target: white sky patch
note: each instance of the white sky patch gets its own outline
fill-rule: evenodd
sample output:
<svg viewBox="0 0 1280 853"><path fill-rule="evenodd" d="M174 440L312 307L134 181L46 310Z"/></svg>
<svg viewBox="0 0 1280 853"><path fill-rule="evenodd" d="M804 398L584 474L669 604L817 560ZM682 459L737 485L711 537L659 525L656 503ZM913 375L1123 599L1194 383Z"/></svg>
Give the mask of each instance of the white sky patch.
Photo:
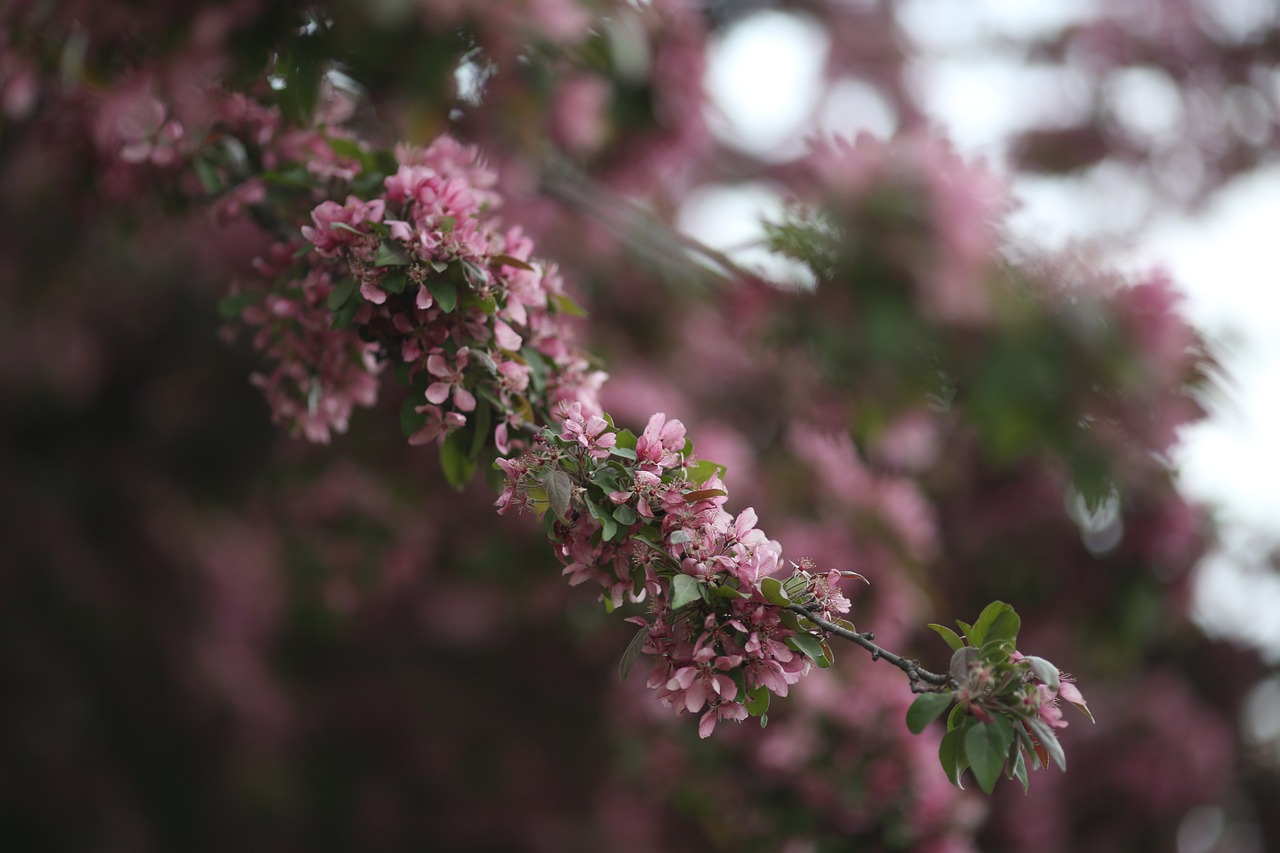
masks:
<svg viewBox="0 0 1280 853"><path fill-rule="evenodd" d="M792 159L804 151L800 133L817 107L830 40L823 27L807 16L768 11L743 18L710 45L708 70L704 82L712 105L708 119L712 134L724 145L770 160Z"/></svg>
<svg viewBox="0 0 1280 853"><path fill-rule="evenodd" d="M808 268L797 262L769 251L763 244L764 236L762 220L778 220L783 209L783 197L778 191L760 182L732 185L704 186L691 193L679 211L677 226L681 231L724 253L740 266L757 272L769 281L811 287L814 283Z"/></svg>

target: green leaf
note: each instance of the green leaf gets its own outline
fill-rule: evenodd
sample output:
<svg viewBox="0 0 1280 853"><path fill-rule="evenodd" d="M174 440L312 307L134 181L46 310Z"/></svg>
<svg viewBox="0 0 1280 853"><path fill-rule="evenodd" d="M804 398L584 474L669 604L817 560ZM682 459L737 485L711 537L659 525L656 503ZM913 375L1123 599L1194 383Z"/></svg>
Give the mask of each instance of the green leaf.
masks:
<svg viewBox="0 0 1280 853"><path fill-rule="evenodd" d="M503 265L528 271L536 271L535 267L526 262L507 254L497 254L492 256L493 261Z"/></svg>
<svg viewBox="0 0 1280 853"><path fill-rule="evenodd" d="M424 283L436 303L445 314L451 313L455 310L458 299L457 287L453 282L441 279L430 279Z"/></svg>
<svg viewBox="0 0 1280 853"><path fill-rule="evenodd" d="M620 524L628 527L636 522L638 516L635 510L630 506L626 504L620 504L613 510L613 518Z"/></svg>
<svg viewBox="0 0 1280 853"><path fill-rule="evenodd" d="M1066 771L1066 763L1065 754L1053 730L1038 717L1030 717L1025 720L1036 739L1046 751L1048 755L1061 770Z"/></svg>
<svg viewBox="0 0 1280 853"><path fill-rule="evenodd" d="M441 445L440 450L441 467L448 483L456 490L461 491L469 482L476 467L475 461L468 453L469 436L466 430L457 430L449 435Z"/></svg>
<svg viewBox="0 0 1280 853"><path fill-rule="evenodd" d="M983 792L990 795L1004 767L1014 735L1011 725L1002 717L995 717L990 723L977 723L967 731L964 738L964 747L966 756Z"/></svg>
<svg viewBox="0 0 1280 853"><path fill-rule="evenodd" d="M764 715L768 710L770 703L770 692L765 686L761 685L747 691L747 701L745 705L749 715L753 717L759 717Z"/></svg>
<svg viewBox="0 0 1280 853"><path fill-rule="evenodd" d="M633 665L640 655L647 639L649 630L647 626L640 628L633 637L624 651L619 663L619 673L620 681L625 682Z"/></svg>
<svg viewBox="0 0 1280 853"><path fill-rule="evenodd" d="M385 276L380 284L381 289L390 294L398 294L403 293L407 285L408 280L406 274L402 272L396 272Z"/></svg>
<svg viewBox="0 0 1280 853"><path fill-rule="evenodd" d="M619 527L615 520L609 515L605 515L599 519L602 527L602 541L607 542L612 541L619 531Z"/></svg>
<svg viewBox="0 0 1280 853"><path fill-rule="evenodd" d="M804 632L786 638L785 643L794 650L802 652L821 668L830 667L830 661L825 654L820 641L811 634Z"/></svg>
<svg viewBox="0 0 1280 853"><path fill-rule="evenodd" d="M942 637L948 644L953 651L964 647L964 642L956 632L945 626L935 623L930 623L928 626Z"/></svg>
<svg viewBox="0 0 1280 853"><path fill-rule="evenodd" d="M346 328L354 319L356 315L364 303L363 298L358 296L348 299L341 309L334 312L331 325L331 329L335 330Z"/></svg>
<svg viewBox="0 0 1280 853"><path fill-rule="evenodd" d="M1008 778L1015 779L1021 782L1025 794L1029 789L1028 771L1023 750L1019 747L1014 750L1014 758L1007 770Z"/></svg>
<svg viewBox="0 0 1280 853"><path fill-rule="evenodd" d="M559 520L567 523L567 512L569 508L572 488L570 479L567 473L558 467L547 473L541 480L543 486L547 494L550 508Z"/></svg>
<svg viewBox="0 0 1280 853"><path fill-rule="evenodd" d="M623 429L615 432L615 447L633 450L636 446L637 442L637 436L629 430ZM630 458L635 458L633 453Z"/></svg>
<svg viewBox="0 0 1280 853"><path fill-rule="evenodd" d="M673 610L677 610L701 598L699 582L691 576L683 574L678 574L671 579L671 606Z"/></svg>
<svg viewBox="0 0 1280 853"><path fill-rule="evenodd" d="M909 730L914 734L920 734L927 725L941 715L952 704L952 693L923 693L917 697L909 708L906 715L906 722Z"/></svg>
<svg viewBox="0 0 1280 853"><path fill-rule="evenodd" d="M357 283L356 279L349 277L338 282L328 296L326 302L327 307L332 311L337 311L343 307L348 301L357 288Z"/></svg>
<svg viewBox="0 0 1280 853"><path fill-rule="evenodd" d="M220 316L224 319L233 319L238 318L244 309L259 302L259 295L249 292L236 293L224 297L219 301L217 309Z"/></svg>
<svg viewBox="0 0 1280 853"><path fill-rule="evenodd" d="M415 396L411 396L403 402L400 412L400 422L403 436L407 438L424 426L426 421L426 415L415 410L420 400Z"/></svg>
<svg viewBox="0 0 1280 853"><path fill-rule="evenodd" d="M478 459L490 435L492 423L492 405L482 397L472 417L473 438L468 451L469 458L474 461Z"/></svg>
<svg viewBox="0 0 1280 853"><path fill-rule="evenodd" d="M782 582L775 577L764 577L760 582L760 589L766 601L781 607L786 607L792 603L783 588Z"/></svg>
<svg viewBox="0 0 1280 853"><path fill-rule="evenodd" d="M969 623L957 619L956 622L957 626L961 629L962 635L969 638L970 643L973 643L972 637L970 636L973 629Z"/></svg>
<svg viewBox="0 0 1280 853"><path fill-rule="evenodd" d="M1034 656L1024 656L1023 660L1030 666L1034 675L1049 688L1056 693L1060 690L1060 680L1058 668L1046 659Z"/></svg>
<svg viewBox="0 0 1280 853"><path fill-rule="evenodd" d="M410 258L407 252L402 247L384 239L379 245L375 258L375 267L398 266L407 266L410 262Z"/></svg>
<svg viewBox="0 0 1280 853"><path fill-rule="evenodd" d="M1021 620L1011 606L1001 601L995 601L988 605L968 632L970 644L981 647L988 639L1005 639L1015 642Z"/></svg>
<svg viewBox="0 0 1280 853"><path fill-rule="evenodd" d="M710 594L718 598L735 599L747 599L751 597L740 590L724 584L721 584L710 587Z"/></svg>
<svg viewBox="0 0 1280 853"><path fill-rule="evenodd" d="M589 316L587 311L577 304L573 299L566 295L561 293L553 293L549 295L549 301L554 311L557 313L569 316L585 318Z"/></svg>
<svg viewBox="0 0 1280 853"><path fill-rule="evenodd" d="M727 471L726 466L707 460L700 460L695 463L686 467L686 475L691 482L700 485L708 481L714 476L724 477Z"/></svg>
<svg viewBox="0 0 1280 853"><path fill-rule="evenodd" d="M962 727L947 732L942 739L939 748L939 760L948 779L954 786L962 790L964 789L961 779L963 772L968 766L963 747L965 731Z"/></svg>
<svg viewBox="0 0 1280 853"><path fill-rule="evenodd" d="M987 640L980 649L979 655L982 660L989 663L998 663L1007 662L1011 654L1015 649L1013 643L1007 640L997 638Z"/></svg>
<svg viewBox="0 0 1280 853"><path fill-rule="evenodd" d="M632 460L636 460L636 455L634 449L622 447L616 445L610 448L610 454L617 457Z"/></svg>

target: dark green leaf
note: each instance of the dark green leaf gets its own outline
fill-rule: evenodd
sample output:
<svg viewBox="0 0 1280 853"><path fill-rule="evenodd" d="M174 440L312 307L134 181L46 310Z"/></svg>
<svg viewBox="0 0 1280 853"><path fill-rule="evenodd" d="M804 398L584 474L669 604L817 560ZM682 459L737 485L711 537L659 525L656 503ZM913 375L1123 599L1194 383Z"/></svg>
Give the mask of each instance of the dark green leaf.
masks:
<svg viewBox="0 0 1280 853"><path fill-rule="evenodd" d="M787 638L785 642L791 648L801 652L820 667L824 668L830 665L830 661L826 656L819 640L811 634L802 632Z"/></svg>
<svg viewBox="0 0 1280 853"><path fill-rule="evenodd" d="M948 732L942 739L939 749L939 760L948 779L954 786L963 790L961 779L963 772L968 766L963 747L965 734L965 729L958 728Z"/></svg>
<svg viewBox="0 0 1280 853"><path fill-rule="evenodd" d="M232 294L222 298L218 304L218 314L225 319L233 319L238 318L244 309L259 302L257 294L246 292Z"/></svg>
<svg viewBox="0 0 1280 853"><path fill-rule="evenodd" d="M338 282L328 296L326 304L330 311L337 311L344 306L356 290L357 282L354 278L348 277Z"/></svg>
<svg viewBox="0 0 1280 853"><path fill-rule="evenodd" d="M636 522L638 516L635 510L627 504L620 504L613 510L613 518L620 524L628 527Z"/></svg>
<svg viewBox="0 0 1280 853"><path fill-rule="evenodd" d="M965 753L982 790L986 795L991 793L1009 755L1009 750L1013 737L1013 732L1009 722L1002 717L995 717L990 723L979 723L971 727L965 735L964 742Z"/></svg>
<svg viewBox="0 0 1280 853"><path fill-rule="evenodd" d="M404 266L410 264L410 258L407 252L400 246L384 239L379 245L375 258L375 266L379 267L394 266Z"/></svg>
<svg viewBox="0 0 1280 853"><path fill-rule="evenodd" d="M423 427L426 421L426 415L415 410L420 401L416 396L411 396L405 400L401 407L400 414L400 419L402 434L407 438Z"/></svg>
<svg viewBox="0 0 1280 853"><path fill-rule="evenodd" d="M407 276L402 272L397 272L386 275L380 284L381 289L390 294L398 294L403 293L407 285Z"/></svg>
<svg viewBox="0 0 1280 853"><path fill-rule="evenodd" d="M341 308L333 313L333 319L330 328L336 330L348 327L364 303L363 298L357 295L352 298L349 298Z"/></svg>
<svg viewBox="0 0 1280 853"><path fill-rule="evenodd" d="M446 314L451 313L455 310L458 299L457 287L453 282L441 279L431 279L426 282L426 287L431 294L437 306Z"/></svg>
<svg viewBox="0 0 1280 853"><path fill-rule="evenodd" d="M440 452L441 467L448 483L456 490L461 491L469 482L476 467L475 461L468 453L469 437L466 430L459 430L450 434L441 445Z"/></svg>
<svg viewBox="0 0 1280 853"><path fill-rule="evenodd" d="M993 627L999 623L1001 627L1000 638L1007 639L1016 638L1018 627L1020 621L1010 605L1000 601L994 601L984 609L968 633L970 644L981 647L991 635ZM1007 614L1012 614L1012 621L1006 618ZM1006 633L1012 625L1012 635Z"/></svg>
<svg viewBox="0 0 1280 853"><path fill-rule="evenodd" d="M920 734L927 725L943 713L952 704L952 693L923 693L918 696L909 708L906 715L906 722L909 730L914 734Z"/></svg>
<svg viewBox="0 0 1280 853"><path fill-rule="evenodd" d="M633 637L624 651L619 663L619 676L621 681L625 682L633 665L640 655L648 636L648 627L641 627Z"/></svg>

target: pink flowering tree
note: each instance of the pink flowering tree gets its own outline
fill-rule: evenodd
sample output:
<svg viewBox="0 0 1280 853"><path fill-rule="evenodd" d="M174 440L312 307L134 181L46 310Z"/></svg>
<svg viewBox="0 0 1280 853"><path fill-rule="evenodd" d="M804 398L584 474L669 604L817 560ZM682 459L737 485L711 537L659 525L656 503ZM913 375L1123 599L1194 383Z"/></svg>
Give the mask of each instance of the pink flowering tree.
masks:
<svg viewBox="0 0 1280 853"><path fill-rule="evenodd" d="M1176 493L1165 457L1213 366L1161 273L1132 282L1075 258L1034 256L1006 242L1006 182L929 131L904 79L908 51L886 6L798 3L834 40L827 75L871 81L901 119L894 137L822 140L783 165L719 151L705 124L700 82L708 40L734 26L733 4L547 1L477 4L212 4L191 11L81 3L15 4L0 58L5 172L14 202L6 243L14 287L11 390L28 404L6 441L17 554L75 593L61 598L24 574L15 594L72 623L78 613L134 613L126 639L16 628L54 673L18 723L42 806L18 826L70 849L80 841L60 820L59 795L85 793L110 837L170 846L216 802L230 803L211 843L248 844L263 813L275 847L307 849L339 838L395 846L591 849L622 839L636 850L860 844L868 849L1039 849L1158 849L1189 808L1228 801L1234 740L1227 722L1250 664L1198 637L1185 621L1184 581L1207 530ZM764 179L786 188L786 210L764 223L768 248L804 269L804 286L768 281L672 230L670 219L694 186ZM186 816L163 822L165 762L144 752L119 761L82 723L75 739L97 776L39 745L79 696L127 735L136 712L94 681L97 646L115 651L107 676L173 708L161 730L202 768L173 793ZM1098 726L1067 728L1066 703L1093 717L1073 679L1040 654L1073 666L1100 712ZM216 302L231 346L188 353L200 333ZM1125 24L1120 17L1063 33L1085 45ZM1028 788L1029 770L1068 763L1073 771ZM1180 644L1207 651L1192 665L1172 662ZM137 658L163 676L137 676L116 662ZM494 821L475 804L493 797L510 815ZM50 411L87 427L64 435ZM246 374L268 405L241 393ZM1145 152L1105 142L1133 162ZM1173 718L1202 734L1191 745Z"/></svg>

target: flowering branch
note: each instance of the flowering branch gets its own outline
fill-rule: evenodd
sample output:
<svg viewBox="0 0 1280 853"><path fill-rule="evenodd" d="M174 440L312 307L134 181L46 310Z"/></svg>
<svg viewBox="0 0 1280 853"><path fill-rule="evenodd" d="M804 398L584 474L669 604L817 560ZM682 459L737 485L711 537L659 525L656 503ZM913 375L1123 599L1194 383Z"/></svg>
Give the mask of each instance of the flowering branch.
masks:
<svg viewBox="0 0 1280 853"><path fill-rule="evenodd" d="M807 607L792 603L787 609L799 614L829 633L850 641L868 650L874 660L882 659L901 669L908 676L913 692L921 693L930 692L952 692L956 687L955 679L951 675L932 672L921 667L918 661L906 659L881 647L874 642L874 632L856 632L811 612ZM921 687L921 682L929 687Z"/></svg>

